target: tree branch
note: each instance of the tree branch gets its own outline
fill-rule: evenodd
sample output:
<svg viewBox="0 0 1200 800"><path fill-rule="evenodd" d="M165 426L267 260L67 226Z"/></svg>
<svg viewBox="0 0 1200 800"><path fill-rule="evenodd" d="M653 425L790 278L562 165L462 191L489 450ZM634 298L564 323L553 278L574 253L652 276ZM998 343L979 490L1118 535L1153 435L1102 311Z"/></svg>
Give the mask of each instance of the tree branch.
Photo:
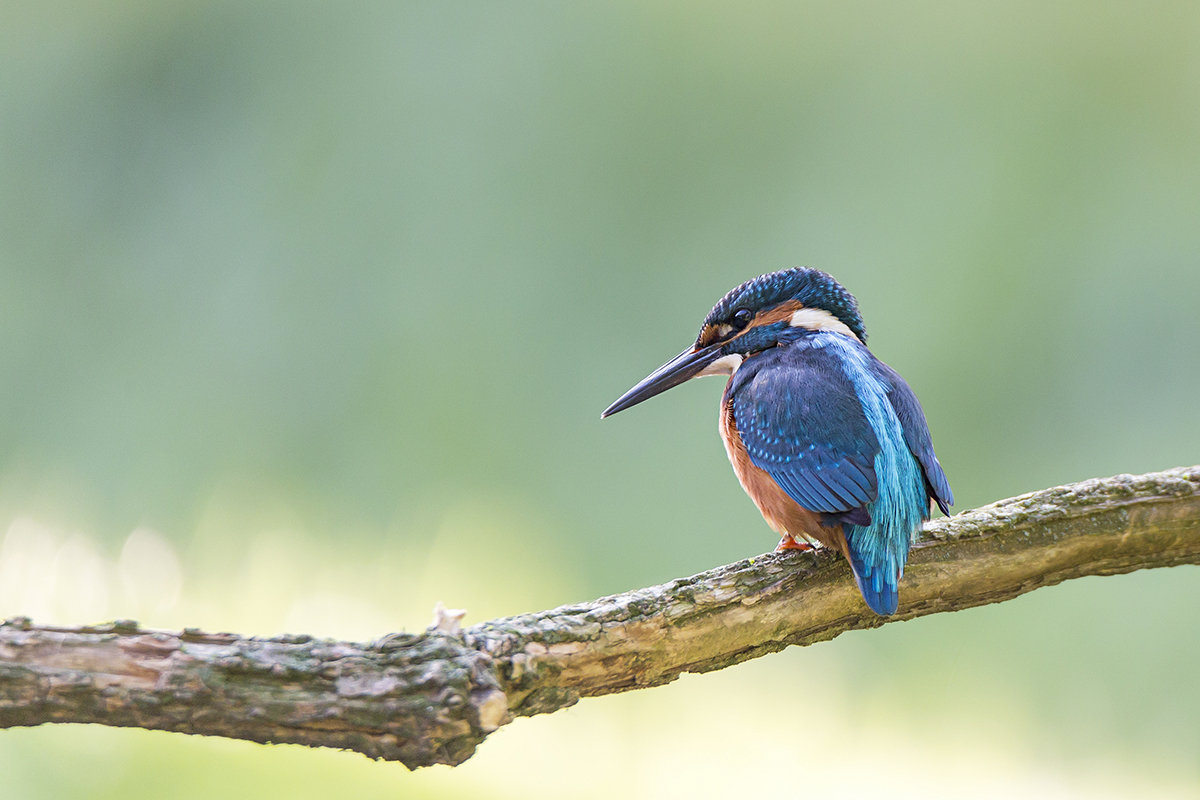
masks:
<svg viewBox="0 0 1200 800"><path fill-rule="evenodd" d="M292 636L261 639L191 630L175 633L142 630L133 622L78 628L34 626L24 617L0 625L0 728L56 722L87 722L350 749L410 766L462 763L488 734L516 716L553 712L585 697L663 684L686 672L712 671L794 645L828 640L846 631L996 602L1069 579L1200 562L1200 466L1138 476L1121 475L1031 493L930 523L909 557L898 614L885 619L871 614L862 603L844 562L829 552L768 554L654 587L551 610L485 622L464 630L391 635L373 643L359 644Z"/></svg>

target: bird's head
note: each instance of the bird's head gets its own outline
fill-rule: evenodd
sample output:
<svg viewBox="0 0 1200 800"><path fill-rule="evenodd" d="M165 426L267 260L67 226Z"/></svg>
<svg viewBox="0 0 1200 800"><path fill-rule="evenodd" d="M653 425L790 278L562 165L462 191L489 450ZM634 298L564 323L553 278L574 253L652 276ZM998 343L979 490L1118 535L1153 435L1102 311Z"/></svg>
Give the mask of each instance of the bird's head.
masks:
<svg viewBox="0 0 1200 800"><path fill-rule="evenodd" d="M714 306L705 319L695 343L630 389L603 412L602 418L628 408L695 377L732 374L747 358L815 331L833 331L856 339L865 344L866 334L855 298L830 275L816 269L795 268L761 275L733 289Z"/></svg>

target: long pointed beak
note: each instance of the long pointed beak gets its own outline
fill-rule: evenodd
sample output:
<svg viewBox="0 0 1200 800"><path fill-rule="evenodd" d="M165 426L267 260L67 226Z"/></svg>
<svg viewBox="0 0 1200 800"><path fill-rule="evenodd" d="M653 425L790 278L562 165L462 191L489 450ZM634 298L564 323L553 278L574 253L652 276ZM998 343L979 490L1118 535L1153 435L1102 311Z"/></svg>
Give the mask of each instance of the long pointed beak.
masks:
<svg viewBox="0 0 1200 800"><path fill-rule="evenodd" d="M720 342L700 350L689 348L660 367L624 394L601 413L602 419L646 400L694 377L722 356Z"/></svg>

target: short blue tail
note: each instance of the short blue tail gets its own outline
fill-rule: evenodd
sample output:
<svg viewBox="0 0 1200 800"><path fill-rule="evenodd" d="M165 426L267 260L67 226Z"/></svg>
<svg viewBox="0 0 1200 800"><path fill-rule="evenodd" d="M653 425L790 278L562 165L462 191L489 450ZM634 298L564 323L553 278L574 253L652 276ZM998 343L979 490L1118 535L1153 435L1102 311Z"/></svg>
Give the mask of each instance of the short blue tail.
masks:
<svg viewBox="0 0 1200 800"><path fill-rule="evenodd" d="M877 614L887 616L895 613L898 607L898 578L903 565L896 564L895 558L879 551L880 547L871 548L868 542L863 540L873 532L869 529L853 525L845 525L843 529L846 536L851 565L857 585L867 605Z"/></svg>

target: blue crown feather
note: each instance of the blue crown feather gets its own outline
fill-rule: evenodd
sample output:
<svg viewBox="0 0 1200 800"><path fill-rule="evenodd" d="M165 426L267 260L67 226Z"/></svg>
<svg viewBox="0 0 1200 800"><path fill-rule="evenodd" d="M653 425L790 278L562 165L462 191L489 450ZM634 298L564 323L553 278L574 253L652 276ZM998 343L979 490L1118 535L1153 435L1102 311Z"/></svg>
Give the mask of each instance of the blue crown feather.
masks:
<svg viewBox="0 0 1200 800"><path fill-rule="evenodd" d="M806 307L827 311L843 323L865 344L867 336L864 324L853 295L827 273L813 268L798 267L765 274L741 284L726 294L713 308L705 319L702 329L714 325L729 324L738 310L745 309L756 312L771 308L789 300L796 300Z"/></svg>

